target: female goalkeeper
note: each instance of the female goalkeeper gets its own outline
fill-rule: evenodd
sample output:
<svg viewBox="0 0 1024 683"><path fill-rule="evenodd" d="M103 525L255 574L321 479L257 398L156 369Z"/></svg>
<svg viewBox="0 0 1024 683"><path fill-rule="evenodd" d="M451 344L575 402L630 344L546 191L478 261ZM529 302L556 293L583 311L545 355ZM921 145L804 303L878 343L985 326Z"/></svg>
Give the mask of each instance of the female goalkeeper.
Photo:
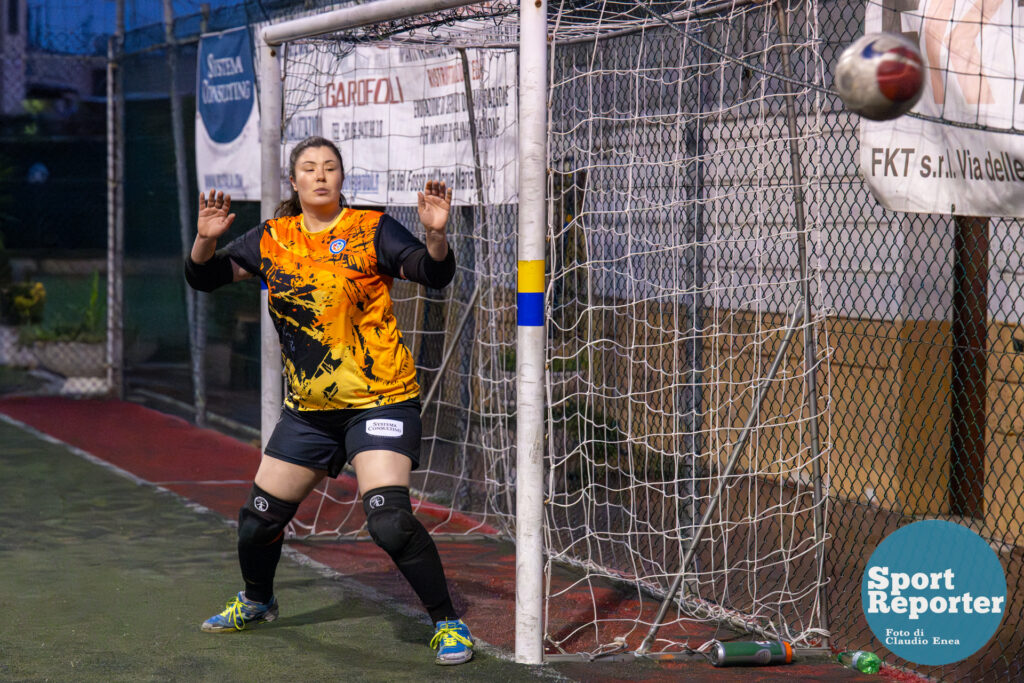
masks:
<svg viewBox="0 0 1024 683"><path fill-rule="evenodd" d="M418 197L419 217L426 231L424 245L388 214L343 208L341 190L344 174L340 153L332 141L313 136L299 143L290 154L289 171L293 194L277 208L274 217L217 250L217 242L233 223L229 196L214 190L200 196L197 235L185 268L186 281L201 292L254 276L267 284L270 314L280 339L288 388L281 416L266 446L248 500L239 513L238 552L244 586L224 610L201 624L205 632L230 632L277 618L279 609L272 585L286 527L304 498L327 476L336 477L348 461L353 465L372 539L388 553L422 601L437 629L431 642L438 664L460 664L472 658L472 636L452 605L438 551L428 532L412 513L409 493L410 471L418 466L421 432L419 390L413 360L398 331L389 290L395 276L436 288L445 287L454 277L455 260L445 235L453 191L442 182L429 181Z"/></svg>

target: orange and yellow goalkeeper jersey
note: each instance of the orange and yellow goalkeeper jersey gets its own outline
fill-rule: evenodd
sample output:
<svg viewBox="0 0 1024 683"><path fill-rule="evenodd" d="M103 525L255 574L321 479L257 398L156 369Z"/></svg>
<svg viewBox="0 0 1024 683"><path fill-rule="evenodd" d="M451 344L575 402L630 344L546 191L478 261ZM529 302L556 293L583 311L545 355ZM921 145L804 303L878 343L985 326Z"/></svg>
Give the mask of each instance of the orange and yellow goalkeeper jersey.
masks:
<svg viewBox="0 0 1024 683"><path fill-rule="evenodd" d="M263 279L268 289L270 314L280 338L288 386L285 405L298 410L323 410L361 408L391 404L419 396L414 361L398 329L389 290L405 259L426 247L394 219L380 212L345 209L328 229L314 233L307 231L301 216L271 219L230 243L223 251L242 267Z"/></svg>

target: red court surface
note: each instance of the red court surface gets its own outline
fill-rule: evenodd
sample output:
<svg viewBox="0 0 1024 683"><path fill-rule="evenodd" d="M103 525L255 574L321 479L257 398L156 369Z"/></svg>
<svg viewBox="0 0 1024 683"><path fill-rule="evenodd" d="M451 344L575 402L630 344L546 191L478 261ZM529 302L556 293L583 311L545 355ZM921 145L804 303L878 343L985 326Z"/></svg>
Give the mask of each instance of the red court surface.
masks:
<svg viewBox="0 0 1024 683"><path fill-rule="evenodd" d="M233 520L245 500L260 457L258 448L211 430L198 428L183 420L130 402L68 399L49 397L17 397L0 399L0 413L78 449L149 484L158 486ZM438 542L455 602L477 637L508 654L514 650L514 595L515 560L513 544L479 537L490 529L463 515L451 515L446 508L423 504L417 514L427 527L445 534ZM596 662L558 663L561 674L582 680L648 680L769 681L788 680L816 681L923 680L902 672L883 668L882 676L866 676L822 660L784 666L717 669L702 661L629 664ZM418 600L382 550L367 540L357 541L290 543L292 549L348 578L413 609L420 609ZM591 593L582 589L559 601L559 609L548 614L549 628L554 633L568 633L593 617ZM642 601L609 587L596 589L603 611L628 623L638 616L651 621L659 605L652 599ZM332 489L343 502L327 513L347 530L357 530L364 521L361 505L356 504L355 481L344 476L332 484ZM686 637L694 646L724 634L709 627L688 625L686 634L672 633L667 626L660 635ZM572 578L568 571L552 577L552 589L568 588ZM311 499L299 511L298 520L308 520L315 513ZM636 648L646 631L642 629L628 638L629 647ZM449 535L472 529L475 537L453 541Z"/></svg>

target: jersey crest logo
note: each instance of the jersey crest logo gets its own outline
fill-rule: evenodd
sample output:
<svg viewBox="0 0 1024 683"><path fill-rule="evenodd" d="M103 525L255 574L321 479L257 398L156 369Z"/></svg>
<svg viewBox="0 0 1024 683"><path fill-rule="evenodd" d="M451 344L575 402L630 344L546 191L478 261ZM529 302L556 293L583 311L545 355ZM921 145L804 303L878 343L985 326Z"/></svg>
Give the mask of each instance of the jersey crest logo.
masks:
<svg viewBox="0 0 1024 683"><path fill-rule="evenodd" d="M330 243L329 248L330 252L335 255L340 253L345 247L347 243L345 239L336 239Z"/></svg>

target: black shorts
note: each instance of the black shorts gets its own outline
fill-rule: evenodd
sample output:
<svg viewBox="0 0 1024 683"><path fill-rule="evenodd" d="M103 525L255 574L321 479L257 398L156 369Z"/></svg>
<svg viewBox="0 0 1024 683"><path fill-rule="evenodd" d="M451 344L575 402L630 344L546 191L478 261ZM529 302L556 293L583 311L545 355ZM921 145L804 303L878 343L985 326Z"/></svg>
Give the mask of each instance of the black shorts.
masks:
<svg viewBox="0 0 1024 683"><path fill-rule="evenodd" d="M266 455L317 470L326 470L330 477L336 477L347 463L358 453L367 450L388 450L406 455L412 462L412 469L418 469L421 434L420 403L418 399L411 399L395 404L363 409L323 410L300 411L285 407L267 444Z"/></svg>

